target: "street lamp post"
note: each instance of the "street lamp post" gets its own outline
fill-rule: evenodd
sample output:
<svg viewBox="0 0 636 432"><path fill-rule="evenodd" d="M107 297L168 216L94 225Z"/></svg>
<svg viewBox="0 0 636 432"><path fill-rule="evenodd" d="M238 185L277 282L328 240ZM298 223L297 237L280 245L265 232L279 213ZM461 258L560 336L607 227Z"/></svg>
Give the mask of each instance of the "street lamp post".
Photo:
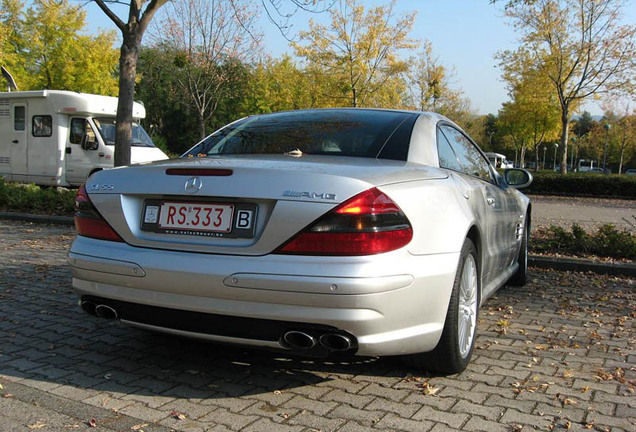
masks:
<svg viewBox="0 0 636 432"><path fill-rule="evenodd" d="M556 171L556 161L558 145L559 144L555 143L554 152L553 170L554 171Z"/></svg>
<svg viewBox="0 0 636 432"><path fill-rule="evenodd" d="M572 171L574 171L574 151L576 142L576 138L574 136L572 137L571 138L571 144L572 142L570 153L570 166Z"/></svg>
<svg viewBox="0 0 636 432"><path fill-rule="evenodd" d="M609 131L611 127L611 125L607 123L603 126L606 132L606 138L604 147L603 158L603 173L606 173L606 163L607 151L609 136Z"/></svg>
<svg viewBox="0 0 636 432"><path fill-rule="evenodd" d="M547 144L545 144L544 147L543 161L542 168L545 169L546 158Z"/></svg>

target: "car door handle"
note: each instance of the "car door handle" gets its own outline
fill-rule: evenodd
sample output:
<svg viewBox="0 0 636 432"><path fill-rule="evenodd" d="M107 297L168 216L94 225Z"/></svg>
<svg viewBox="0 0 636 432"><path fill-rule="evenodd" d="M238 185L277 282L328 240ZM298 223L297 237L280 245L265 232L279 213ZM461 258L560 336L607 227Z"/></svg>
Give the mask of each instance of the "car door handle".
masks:
<svg viewBox="0 0 636 432"><path fill-rule="evenodd" d="M99 157L104 157L105 155L105 153L101 152L99 153L98 154Z"/></svg>
<svg viewBox="0 0 636 432"><path fill-rule="evenodd" d="M16 139L11 142L15 144L19 143L19 140Z"/></svg>
<svg viewBox="0 0 636 432"><path fill-rule="evenodd" d="M494 208L496 205L496 200L492 197L488 197L487 196L486 201L489 206Z"/></svg>

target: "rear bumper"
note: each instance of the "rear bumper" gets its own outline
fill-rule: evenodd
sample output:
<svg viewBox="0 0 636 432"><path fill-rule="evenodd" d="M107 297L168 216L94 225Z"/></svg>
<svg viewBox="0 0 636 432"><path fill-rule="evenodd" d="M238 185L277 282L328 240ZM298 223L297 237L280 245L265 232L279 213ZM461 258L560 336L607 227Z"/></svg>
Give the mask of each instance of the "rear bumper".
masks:
<svg viewBox="0 0 636 432"><path fill-rule="evenodd" d="M77 236L67 257L72 269L74 288L82 298L96 298L102 301L135 305L147 312L119 316L125 323L176 334L239 344L287 349L278 332L293 330L335 332L350 335L357 340L357 355L395 355L429 351L435 347L441 335L459 257L458 253L421 256L413 256L404 250L368 257L316 257L273 255L254 257L161 251L131 247L124 243L108 242ZM211 326L177 325L173 322L204 322L207 318L217 324ZM174 320L147 318L165 311L178 317ZM241 327L241 331L218 330L226 321L228 327ZM266 336L260 330L261 326L276 329Z"/></svg>

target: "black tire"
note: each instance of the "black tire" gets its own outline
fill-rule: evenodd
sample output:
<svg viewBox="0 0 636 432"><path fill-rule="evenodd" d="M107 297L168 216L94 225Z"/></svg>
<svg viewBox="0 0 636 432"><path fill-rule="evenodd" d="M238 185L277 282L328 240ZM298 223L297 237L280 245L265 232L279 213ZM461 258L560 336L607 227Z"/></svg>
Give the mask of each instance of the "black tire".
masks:
<svg viewBox="0 0 636 432"><path fill-rule="evenodd" d="M514 286L524 286L527 282L528 256L528 249L529 237L530 233L528 221L526 217L521 245L519 253L517 260L518 264L518 268L514 275L509 279L508 284Z"/></svg>
<svg viewBox="0 0 636 432"><path fill-rule="evenodd" d="M466 239L462 248L441 339L433 351L405 356L404 361L410 366L421 369L447 374L455 374L464 371L469 363L473 353L478 319L478 312L481 295L480 291L479 262L475 246L470 239Z"/></svg>

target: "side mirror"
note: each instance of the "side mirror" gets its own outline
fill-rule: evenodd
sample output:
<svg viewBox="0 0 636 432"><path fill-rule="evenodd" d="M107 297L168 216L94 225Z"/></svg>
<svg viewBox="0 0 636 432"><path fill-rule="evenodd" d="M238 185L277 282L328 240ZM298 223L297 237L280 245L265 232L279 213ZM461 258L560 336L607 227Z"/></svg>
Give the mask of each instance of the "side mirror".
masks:
<svg viewBox="0 0 636 432"><path fill-rule="evenodd" d="M81 147L85 150L97 150L98 148L98 144L95 137L91 137L87 134L86 133L83 137Z"/></svg>
<svg viewBox="0 0 636 432"><path fill-rule="evenodd" d="M525 169L512 168L504 170L504 178L507 185L518 189L528 187L532 183L533 179L532 175Z"/></svg>

